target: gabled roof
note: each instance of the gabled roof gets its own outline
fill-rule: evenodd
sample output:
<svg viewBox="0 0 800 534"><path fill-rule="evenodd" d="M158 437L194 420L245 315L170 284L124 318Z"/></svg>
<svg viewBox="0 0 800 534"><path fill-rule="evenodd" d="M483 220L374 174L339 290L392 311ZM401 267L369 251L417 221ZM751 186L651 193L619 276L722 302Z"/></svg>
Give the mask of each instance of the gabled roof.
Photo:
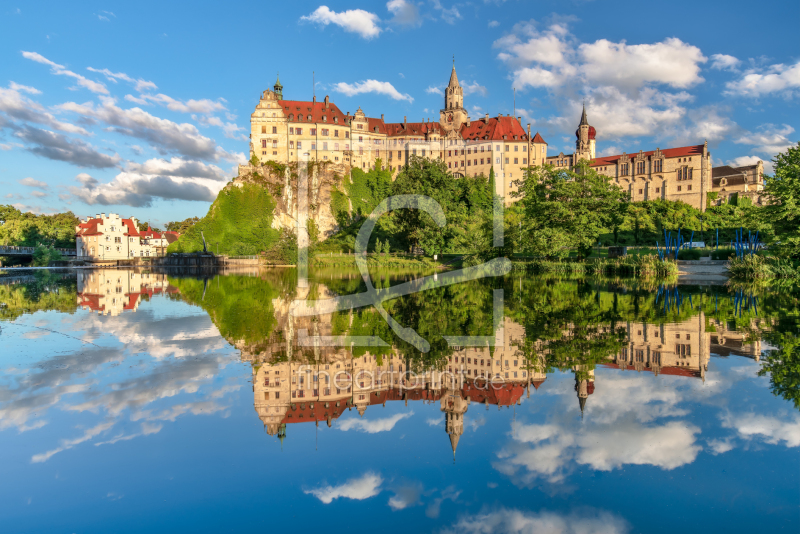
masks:
<svg viewBox="0 0 800 534"><path fill-rule="evenodd" d="M473 121L469 125L463 124L461 128L461 135L464 140L527 140L527 134L517 118L508 116L500 116L487 119L485 118Z"/></svg>
<svg viewBox="0 0 800 534"><path fill-rule="evenodd" d="M704 145L695 145L692 146L664 149L661 152L665 158L669 158L689 156L702 156L703 153ZM623 156L621 155L615 155L599 158L595 158L590 164L590 166L613 165ZM647 151L642 154L646 157L654 155L656 151ZM632 159L638 155L638 151L632 153L626 154Z"/></svg>
<svg viewBox="0 0 800 534"><path fill-rule="evenodd" d="M544 144L546 145L547 144L545 140L541 137L541 135L537 132L534 137L532 141L534 143Z"/></svg>
<svg viewBox="0 0 800 534"><path fill-rule="evenodd" d="M302 122L325 123L334 124L334 117L338 117L338 125L344 125L346 120L345 116L336 105L331 102L326 106L324 101L320 102L281 100L278 102L287 118L291 115L294 115L294 122ZM297 120L299 115L302 115L303 119L302 121ZM327 121L323 121L322 116L327 116ZM307 118L310 114L312 118L310 122Z"/></svg>
<svg viewBox="0 0 800 534"><path fill-rule="evenodd" d="M91 218L88 221L80 223L76 232L76 236L90 236L101 235L98 229L98 225L103 221L100 219Z"/></svg>
<svg viewBox="0 0 800 534"><path fill-rule="evenodd" d="M437 122L408 122L404 123L386 123L385 126L387 135L391 137L396 136L407 136L418 135L423 136L432 133L437 133L441 134L441 125Z"/></svg>
<svg viewBox="0 0 800 534"><path fill-rule="evenodd" d="M138 236L140 235L137 227L131 219L122 219L123 224L127 227L127 232L123 235L132 236Z"/></svg>

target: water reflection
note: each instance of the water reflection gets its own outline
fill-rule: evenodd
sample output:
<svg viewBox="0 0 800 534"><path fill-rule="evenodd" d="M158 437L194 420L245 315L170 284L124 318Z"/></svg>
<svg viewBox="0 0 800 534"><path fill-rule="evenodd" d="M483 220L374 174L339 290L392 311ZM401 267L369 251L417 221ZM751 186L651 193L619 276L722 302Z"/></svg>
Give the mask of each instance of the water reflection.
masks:
<svg viewBox="0 0 800 534"><path fill-rule="evenodd" d="M95 457L125 450L126 461L199 446L232 432L236 437L226 453L249 458L244 465L214 481L234 479L248 495L268 495L272 503L308 498L329 513L340 501L368 501L388 491L387 510L408 512L418 507L429 521L447 515L451 531L510 529L512 524L555 525L576 529L605 525L611 531L650 530L648 520L616 506L607 496L638 492L651 501L687 508L689 498L733 498L736 491L763 491L720 523L730 527L762 513L775 498L783 507L773 517L796 520L796 478L769 475L796 466L795 448L800 446L800 417L797 413L798 293L760 288L643 285L634 281L505 277L427 291L386 302L387 312L428 339L433 350L424 354L397 338L373 309L345 310L314 317L293 317L289 312L295 299L319 300L363 290L359 277L318 274L307 290L297 291L295 270L195 274L104 269L67 274L39 274L0 282L0 331L4 355L0 386L0 429L14 446L2 453L6 465L49 466L60 471L75 465L89 473ZM387 347L335 347L305 344L301 332L314 336L382 336ZM495 347L448 346L443 335L496 336ZM497 288L505 291L504 318L495 332L492 319L492 294ZM504 483L516 490L538 488L542 506L535 511ZM264 489L262 475L294 480L279 492ZM201 467L213 472L224 455L216 449ZM409 275L386 273L376 285L403 282ZM593 509L575 511L563 507L562 496ZM698 497L690 479L717 490ZM474 504L497 497L500 507L481 509ZM336 458L357 451L340 469ZM271 455L262 470L257 454ZM452 468L442 480L431 473ZM147 462L136 464L146 474Z"/></svg>

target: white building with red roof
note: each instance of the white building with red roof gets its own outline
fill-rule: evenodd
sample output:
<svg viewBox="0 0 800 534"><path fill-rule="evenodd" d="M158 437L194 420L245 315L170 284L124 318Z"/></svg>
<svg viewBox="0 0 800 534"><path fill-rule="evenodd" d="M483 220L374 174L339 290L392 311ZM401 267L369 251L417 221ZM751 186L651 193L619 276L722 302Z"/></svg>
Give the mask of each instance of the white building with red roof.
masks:
<svg viewBox="0 0 800 534"><path fill-rule="evenodd" d="M112 261L145 257L163 256L169 243L174 242L179 237L176 232L157 233L150 228L144 232L138 231L138 222L136 218L122 218L117 214L107 214L103 213L81 221L76 228L76 241L77 257L90 261Z"/></svg>

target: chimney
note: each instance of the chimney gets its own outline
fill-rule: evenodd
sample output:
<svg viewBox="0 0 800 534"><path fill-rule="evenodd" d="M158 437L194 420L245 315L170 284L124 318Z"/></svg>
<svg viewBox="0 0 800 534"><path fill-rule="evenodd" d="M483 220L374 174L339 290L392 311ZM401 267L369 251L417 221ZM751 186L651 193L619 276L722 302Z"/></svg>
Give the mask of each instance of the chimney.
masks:
<svg viewBox="0 0 800 534"><path fill-rule="evenodd" d="M485 115L485 121L489 122L488 121L489 119L489 115L487 112Z"/></svg>
<svg viewBox="0 0 800 534"><path fill-rule="evenodd" d="M102 213L101 215L104 220L106 216L105 213Z"/></svg>
<svg viewBox="0 0 800 534"><path fill-rule="evenodd" d="M407 124L407 118L408 117L404 116L404 125Z"/></svg>
<svg viewBox="0 0 800 534"><path fill-rule="evenodd" d="M381 114L381 121L383 122L385 121L384 116L384 114Z"/></svg>
<svg viewBox="0 0 800 534"><path fill-rule="evenodd" d="M315 103L316 103L316 98L314 95L312 98L312 102Z"/></svg>
<svg viewBox="0 0 800 534"><path fill-rule="evenodd" d="M328 107L329 103L329 97L327 94L324 99L325 106Z"/></svg>
<svg viewBox="0 0 800 534"><path fill-rule="evenodd" d="M520 116L516 118L518 119L517 120L521 123L521 116Z"/></svg>
<svg viewBox="0 0 800 534"><path fill-rule="evenodd" d="M94 217L97 219L101 219L101 214L98 214Z"/></svg>

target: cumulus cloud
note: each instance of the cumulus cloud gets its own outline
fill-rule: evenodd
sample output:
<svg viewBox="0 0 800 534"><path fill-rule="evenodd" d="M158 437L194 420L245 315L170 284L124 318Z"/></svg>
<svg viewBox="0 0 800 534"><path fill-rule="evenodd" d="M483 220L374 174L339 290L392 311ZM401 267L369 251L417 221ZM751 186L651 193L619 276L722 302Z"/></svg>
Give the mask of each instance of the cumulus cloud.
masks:
<svg viewBox="0 0 800 534"><path fill-rule="evenodd" d="M779 126L771 124L765 124L758 128L756 132L748 132L735 139L734 143L754 146L754 151L771 156L770 158L778 153L785 151L797 142L790 140L789 136L794 133L794 128L786 124Z"/></svg>
<svg viewBox="0 0 800 534"><path fill-rule="evenodd" d="M86 67L89 71L102 74L110 81L116 84L119 79L130 83L134 85L137 91L154 90L158 88L154 82L145 80L140 78L138 79L134 79L123 72L115 73L106 68L102 69L98 69L91 67Z"/></svg>
<svg viewBox="0 0 800 534"><path fill-rule="evenodd" d="M22 185L29 187L41 189L48 189L48 184L42 181L40 181L30 177L26 177L18 182Z"/></svg>
<svg viewBox="0 0 800 534"><path fill-rule="evenodd" d="M444 95L443 86L432 86L434 85L430 86L426 89L426 93L431 94Z"/></svg>
<svg viewBox="0 0 800 534"><path fill-rule="evenodd" d="M144 174L168 176L186 178L205 178L215 180L227 181L223 170L214 165L206 163L174 157L169 160L155 158L148 160L141 164L132 162L128 163L126 170L130 172Z"/></svg>
<svg viewBox="0 0 800 534"><path fill-rule="evenodd" d="M94 93L107 95L109 92L103 83L88 79L48 59L36 52L22 51L22 55L27 59L50 66L52 74L67 76L75 79L78 86L83 87Z"/></svg>
<svg viewBox="0 0 800 534"><path fill-rule="evenodd" d="M708 61L699 49L676 38L669 38L662 42L653 44L627 45L624 41L615 43L602 39L595 42L580 45L579 53L583 63L582 69L585 73L588 81L596 83L635 88L647 83L665 84L677 88L687 88L703 81L700 75L700 64Z"/></svg>
<svg viewBox="0 0 800 534"><path fill-rule="evenodd" d="M67 162L80 167L101 168L115 167L122 159L117 155L111 156L101 153L95 148L79 139L71 139L61 134L28 126L22 126L15 131L15 136L27 143L25 149L39 156L54 160Z"/></svg>
<svg viewBox="0 0 800 534"><path fill-rule="evenodd" d="M461 83L463 91L465 95L475 94L479 94L484 97L488 96L488 91L486 87L481 85L477 82L471 82L465 81Z"/></svg>
<svg viewBox="0 0 800 534"><path fill-rule="evenodd" d="M397 511L420 504L420 497L422 489L421 485L417 484L418 485L412 485L402 486L394 490L394 495L389 498L388 504L393 511Z"/></svg>
<svg viewBox="0 0 800 534"><path fill-rule="evenodd" d="M202 115L192 115L192 118L202 124L208 126L213 126L221 128L225 137L238 140L247 141L249 138L242 133L245 129L232 122L223 122L219 117Z"/></svg>
<svg viewBox="0 0 800 534"><path fill-rule="evenodd" d="M339 82L333 86L333 90L344 94L347 96L353 96L358 94L373 93L386 95L395 100L405 100L411 103L414 99L409 94L402 94L394 88L390 82L383 82L376 80L370 79L353 84L349 84L344 82Z"/></svg>
<svg viewBox="0 0 800 534"><path fill-rule="evenodd" d="M773 162L754 155L748 156L741 156L728 161L726 164L732 167L738 167L754 165L761 161L762 161L764 169L764 173L770 175L774 174L774 166Z"/></svg>
<svg viewBox="0 0 800 534"><path fill-rule="evenodd" d="M392 14L393 18L388 22L405 26L418 26L422 22L418 7L415 3L405 0L390 0L386 5L388 11Z"/></svg>
<svg viewBox="0 0 800 534"><path fill-rule="evenodd" d="M581 100L575 96L582 93L591 115L591 122L605 138L648 135L668 131L676 135L684 133L682 127L687 115L687 105L694 98L684 90L704 81L700 74L702 64L708 61L698 48L673 37L657 43L630 45L624 41L614 42L604 39L582 44L569 30L569 20L554 20L544 28L534 21L515 24L511 32L495 41L499 59L508 65L513 86L522 91L528 88L549 90L563 116L543 121L561 130L571 129L580 115Z"/></svg>
<svg viewBox="0 0 800 534"><path fill-rule="evenodd" d="M353 478L338 486L332 486L328 485L318 488L303 491L306 494L311 494L325 504L330 504L334 499L341 498L345 498L355 500L364 500L378 495L381 491L381 487L383 480L381 476L374 473L368 472L358 478Z"/></svg>
<svg viewBox="0 0 800 534"><path fill-rule="evenodd" d="M738 66L741 62L736 57L724 54L715 54L711 56L711 68L719 70L728 70L735 71Z"/></svg>
<svg viewBox="0 0 800 534"><path fill-rule="evenodd" d="M797 94L800 84L800 61L792 65L776 64L763 69L752 69L744 72L741 78L726 84L726 94L738 96L753 97L759 97L774 94L778 94L788 98Z"/></svg>
<svg viewBox="0 0 800 534"><path fill-rule="evenodd" d="M225 184L215 179L201 178L187 178L162 175L145 174L125 171L120 173L110 183L100 184L95 183L92 187L72 187L68 190L73 196L90 205L98 204L103 205L127 205L135 207L141 207L150 206L155 199L173 200L204 201L210 202L214 200L219 192Z"/></svg>
<svg viewBox="0 0 800 534"><path fill-rule="evenodd" d="M800 446L800 416L794 415L785 420L774 417L754 413L746 414L736 414L726 413L721 420L724 427L735 429L740 437L747 439L758 439L770 444L776 445L780 444L792 448Z"/></svg>
<svg viewBox="0 0 800 534"><path fill-rule="evenodd" d="M415 413L413 411L407 413L397 414L391 417L372 420L359 419L353 418L341 421L337 428L343 431L355 430L371 434L386 431L391 431L398 422L411 416Z"/></svg>
<svg viewBox="0 0 800 534"><path fill-rule="evenodd" d="M488 27L490 28L494 28L499 26L500 24L498 21L494 20L490 21L489 20Z"/></svg>
<svg viewBox="0 0 800 534"><path fill-rule="evenodd" d="M496 510L463 517L451 527L442 530L443 534L455 533L466 534L492 534L496 533L509 534L513 533L521 534L545 532L556 534L623 534L631 531L628 523L621 517L606 511L594 510L585 510L566 515L544 510L537 513L513 509L501 508Z"/></svg>
<svg viewBox="0 0 800 534"><path fill-rule="evenodd" d="M76 176L76 180L84 186L84 187L91 188L95 187L99 182L93 177L86 173L80 173Z"/></svg>
<svg viewBox="0 0 800 534"><path fill-rule="evenodd" d="M9 117L17 120L45 125L54 129L67 132L88 135L87 131L82 127L59 121L39 104L23 94L37 94L41 93L36 88L21 85L11 82L8 88L0 88L0 112L4 113Z"/></svg>
<svg viewBox="0 0 800 534"><path fill-rule="evenodd" d="M355 33L366 39L370 39L376 37L380 34L381 28L377 25L380 21L379 17L375 14L361 9L347 10L338 13L323 5L318 8L308 16L302 16L299 20L325 26L333 24L342 28L348 32Z"/></svg>

